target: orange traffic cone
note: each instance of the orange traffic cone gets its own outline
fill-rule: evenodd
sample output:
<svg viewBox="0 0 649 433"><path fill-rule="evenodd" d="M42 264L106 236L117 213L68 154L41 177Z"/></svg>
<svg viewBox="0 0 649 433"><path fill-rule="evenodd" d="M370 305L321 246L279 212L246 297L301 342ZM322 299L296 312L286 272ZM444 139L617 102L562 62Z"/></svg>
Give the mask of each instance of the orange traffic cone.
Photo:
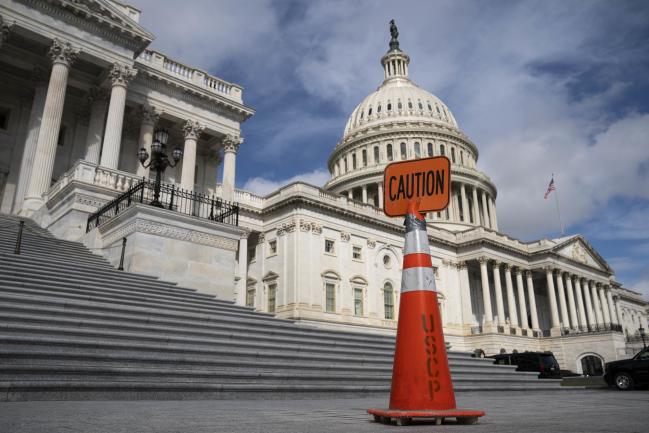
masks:
<svg viewBox="0 0 649 433"><path fill-rule="evenodd" d="M405 221L406 230L399 314L389 409L369 409L368 413L372 414L377 422L389 423L394 417L399 425L406 425L414 418L435 418L436 424L441 424L444 418L456 418L459 424L473 424L486 413L481 411L456 409L456 403L451 379L438 304L437 294L428 241L425 218L417 211L417 203L412 202L409 206Z"/></svg>

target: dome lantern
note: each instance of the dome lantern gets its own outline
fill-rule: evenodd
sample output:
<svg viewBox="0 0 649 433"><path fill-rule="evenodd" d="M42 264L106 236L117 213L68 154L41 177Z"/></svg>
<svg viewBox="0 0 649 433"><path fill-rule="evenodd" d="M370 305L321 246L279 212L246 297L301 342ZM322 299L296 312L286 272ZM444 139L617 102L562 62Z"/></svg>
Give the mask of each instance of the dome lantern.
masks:
<svg viewBox="0 0 649 433"><path fill-rule="evenodd" d="M393 19L390 22L390 29L391 39L389 45L390 48L387 54L382 57L381 62L384 69L384 82L393 79L408 79L408 68L410 57L399 48L398 34L399 35L397 27Z"/></svg>

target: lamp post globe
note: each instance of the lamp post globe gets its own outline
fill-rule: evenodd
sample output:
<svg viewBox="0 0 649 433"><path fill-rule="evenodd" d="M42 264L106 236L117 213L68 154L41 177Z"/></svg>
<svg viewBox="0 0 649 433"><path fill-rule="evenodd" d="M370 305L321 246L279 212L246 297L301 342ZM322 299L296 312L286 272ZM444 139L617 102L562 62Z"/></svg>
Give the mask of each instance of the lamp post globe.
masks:
<svg viewBox="0 0 649 433"><path fill-rule="evenodd" d="M151 152L150 156L143 146L137 153L137 157L143 167L150 168L156 172L156 176L154 186L154 197L150 205L158 207L165 207L160 201L160 194L162 173L169 167L175 167L182 157L183 153L181 149L175 148L172 152L171 161L165 152L169 134L165 129L158 129L154 134L154 140L151 146ZM147 159L150 162L146 163Z"/></svg>

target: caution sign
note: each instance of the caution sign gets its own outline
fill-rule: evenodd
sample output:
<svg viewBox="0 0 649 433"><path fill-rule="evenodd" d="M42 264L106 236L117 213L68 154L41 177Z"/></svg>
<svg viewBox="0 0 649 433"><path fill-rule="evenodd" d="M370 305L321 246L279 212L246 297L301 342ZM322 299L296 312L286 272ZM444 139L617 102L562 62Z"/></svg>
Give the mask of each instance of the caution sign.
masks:
<svg viewBox="0 0 649 433"><path fill-rule="evenodd" d="M448 205L451 180L450 160L444 156L393 163L386 167L384 175L384 213L391 217L407 215L408 203L419 200L419 212L438 211L445 209Z"/></svg>

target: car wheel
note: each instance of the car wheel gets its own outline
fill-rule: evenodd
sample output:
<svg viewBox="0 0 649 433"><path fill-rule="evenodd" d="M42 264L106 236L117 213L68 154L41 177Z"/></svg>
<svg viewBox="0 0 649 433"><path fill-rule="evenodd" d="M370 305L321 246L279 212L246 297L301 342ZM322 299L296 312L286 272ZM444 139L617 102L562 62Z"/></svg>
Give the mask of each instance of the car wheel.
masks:
<svg viewBox="0 0 649 433"><path fill-rule="evenodd" d="M616 374L614 378L614 382L617 389L624 391L628 390L632 390L634 385L632 376L627 373L622 372Z"/></svg>

